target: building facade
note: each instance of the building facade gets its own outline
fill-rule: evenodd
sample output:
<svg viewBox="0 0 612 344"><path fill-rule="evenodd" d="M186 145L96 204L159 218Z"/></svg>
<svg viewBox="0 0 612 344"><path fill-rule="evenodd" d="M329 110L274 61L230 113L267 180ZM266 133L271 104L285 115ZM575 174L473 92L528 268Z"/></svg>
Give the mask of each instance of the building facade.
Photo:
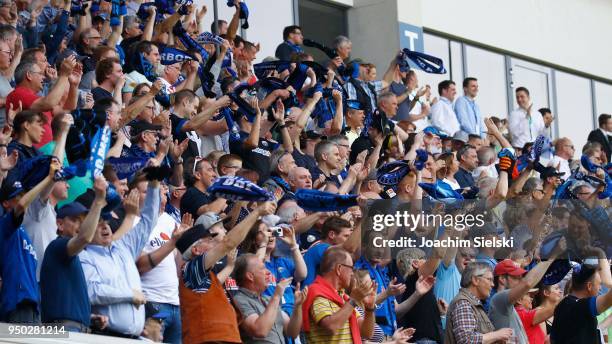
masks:
<svg viewBox="0 0 612 344"><path fill-rule="evenodd" d="M477 100L484 115L505 118L516 105L514 90L521 85L530 90L535 109L548 106L556 117L552 130L553 137L570 137L578 149L585 143L587 133L597 126L597 116L601 113L612 113L612 46L608 34L612 32L612 2L604 0L530 0L508 1L472 0L246 0L251 9L250 18L251 27L241 34L262 44L258 59L274 55L275 48L282 40L282 28L294 24L302 25L304 36L331 46L334 37L340 34L347 35L353 42L353 56L377 64L380 76L394 55L402 48L424 52L442 59L447 70L445 75L428 74L418 71L420 85L431 85L436 96L438 82L445 79L455 80L461 96L461 81L468 76L479 78L480 92ZM229 20L234 10L219 0L216 8L220 19ZM206 25L212 22L211 0L202 0L209 8ZM320 52L306 49L320 60L326 59Z"/></svg>

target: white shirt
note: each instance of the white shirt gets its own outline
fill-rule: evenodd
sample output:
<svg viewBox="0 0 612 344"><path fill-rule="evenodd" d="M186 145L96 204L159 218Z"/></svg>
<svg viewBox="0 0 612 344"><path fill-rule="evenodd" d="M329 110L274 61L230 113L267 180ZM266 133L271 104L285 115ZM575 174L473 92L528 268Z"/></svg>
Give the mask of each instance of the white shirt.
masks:
<svg viewBox="0 0 612 344"><path fill-rule="evenodd" d="M565 179L569 178L571 174L571 170L569 166L569 161L563 158L556 155L549 161L548 167L552 167L557 168L558 164L559 166L559 172L564 174L561 178Z"/></svg>
<svg viewBox="0 0 612 344"><path fill-rule="evenodd" d="M460 130L460 126L455 113L453 109L452 102L446 98L441 97L439 101L434 104L431 108L431 124L438 129L444 131L448 135L452 137L456 132Z"/></svg>
<svg viewBox="0 0 612 344"><path fill-rule="evenodd" d="M43 203L38 195L33 202L28 207L25 212L22 224L26 232L30 238L36 254L37 263L36 272L37 280L40 281L40 272L45 251L50 242L57 238L57 233L56 214L54 209L51 205L48 200Z"/></svg>
<svg viewBox="0 0 612 344"><path fill-rule="evenodd" d="M480 176L487 177L496 178L496 180L499 176L499 175L495 167L495 163L492 164L487 166L478 166L472 173L473 178L477 181Z"/></svg>
<svg viewBox="0 0 612 344"><path fill-rule="evenodd" d="M176 267L174 253L172 253L167 256L153 269L141 275L142 290L147 300L152 302L165 303L179 305L178 284L177 270ZM147 242L144 247L142 254L147 254L157 250L170 239L177 223L170 215L165 212L158 218L157 224L152 231Z"/></svg>
<svg viewBox="0 0 612 344"><path fill-rule="evenodd" d="M526 143L535 141L538 135L542 134L546 135L546 130L542 116L536 111L532 111L530 116L528 116L527 111L521 108L518 108L510 113L508 129L512 139L512 146L515 147L522 148Z"/></svg>

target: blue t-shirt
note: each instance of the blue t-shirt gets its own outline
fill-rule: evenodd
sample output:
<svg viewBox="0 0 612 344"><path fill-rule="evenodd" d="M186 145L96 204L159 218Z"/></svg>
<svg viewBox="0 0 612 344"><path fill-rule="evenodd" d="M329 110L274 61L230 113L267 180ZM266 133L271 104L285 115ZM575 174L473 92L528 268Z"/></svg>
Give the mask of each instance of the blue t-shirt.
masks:
<svg viewBox="0 0 612 344"><path fill-rule="evenodd" d="M309 285L313 283L317 275L319 266L322 260L323 256L325 252L331 245L325 242L319 241L311 246L308 250L304 255L304 260L307 267L307 275L306 279L302 283L302 288Z"/></svg>
<svg viewBox="0 0 612 344"><path fill-rule="evenodd" d="M274 294L277 282L284 279L293 277L295 270L295 264L292 258L278 257L272 256L269 262L265 262L265 266L271 273L272 280L269 282L268 287L263 293L264 296L270 297ZM285 288L281 303L281 309L290 316L291 316L294 306L294 288L292 285L286 288Z"/></svg>
<svg viewBox="0 0 612 344"><path fill-rule="evenodd" d="M42 322L52 322L55 320L70 320L78 322L86 326L90 324L91 305L89 300L86 281L80 260L77 255L73 256L68 256L67 247L70 238L62 237L58 237L49 244L45 252L42 264L40 280L41 290L41 298Z"/></svg>
<svg viewBox="0 0 612 344"><path fill-rule="evenodd" d="M439 266L436 273L436 282L434 285L434 293L437 299L442 298L449 305L454 298L458 294L460 287L461 274L457 268L455 262L452 262L447 268L443 262Z"/></svg>
<svg viewBox="0 0 612 344"><path fill-rule="evenodd" d="M1 248L0 254L2 258L0 261L2 277L2 289L0 293L1 306L0 307L0 315L3 319L10 312L16 309L16 306L23 301L29 301L39 304L40 298L38 284L36 278L37 257L33 246L29 237L21 225L21 221L14 218L13 212L9 212L0 218Z"/></svg>

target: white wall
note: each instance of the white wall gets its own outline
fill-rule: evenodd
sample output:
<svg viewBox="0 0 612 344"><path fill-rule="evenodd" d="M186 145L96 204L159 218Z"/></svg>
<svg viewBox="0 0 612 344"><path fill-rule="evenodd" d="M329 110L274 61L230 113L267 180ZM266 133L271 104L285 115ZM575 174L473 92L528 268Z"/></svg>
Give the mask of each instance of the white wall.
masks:
<svg viewBox="0 0 612 344"><path fill-rule="evenodd" d="M432 29L517 53L612 80L612 44L609 44L612 30L612 1L604 0L522 0L518 1L480 0L421 0L422 27ZM399 0L400 3L405 1L411 3L417 0Z"/></svg>
<svg viewBox="0 0 612 344"><path fill-rule="evenodd" d="M246 32L246 38L250 41L261 44L261 49L257 56L257 62L268 56L274 56L276 48L282 41L282 34L283 28L293 24L293 0L247 0L246 2L249 7L249 21L250 27ZM225 0L218 0L218 18L225 20L229 23L235 11L234 7L228 7ZM196 1L197 4L205 4L208 8L208 12L204 19L205 30L210 30L210 26L214 19L212 0ZM242 34L239 28L238 35Z"/></svg>

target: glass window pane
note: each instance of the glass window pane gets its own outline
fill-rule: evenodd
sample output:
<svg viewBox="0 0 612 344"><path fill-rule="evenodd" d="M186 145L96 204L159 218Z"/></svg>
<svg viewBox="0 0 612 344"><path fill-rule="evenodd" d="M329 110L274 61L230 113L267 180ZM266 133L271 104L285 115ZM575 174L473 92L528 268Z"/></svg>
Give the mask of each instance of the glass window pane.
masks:
<svg viewBox="0 0 612 344"><path fill-rule="evenodd" d="M595 82L595 86L596 112L597 115L604 113L608 114L612 113L612 85L599 82Z"/></svg>
<svg viewBox="0 0 612 344"><path fill-rule="evenodd" d="M555 71L557 107L557 116L559 131L559 137L567 137L571 139L576 149L576 153L574 158L578 158L582 148L586 141L589 132L594 128L592 112L592 104L590 80L585 78L562 72Z"/></svg>
<svg viewBox="0 0 612 344"><path fill-rule="evenodd" d="M425 53L442 59L444 67L446 68L447 72L446 74L434 74L426 73L415 67L419 82L419 87L426 85L430 85L432 89L432 97L437 96L437 87L438 83L444 80L450 79L449 46L449 41L446 39L424 33L424 47Z"/></svg>
<svg viewBox="0 0 612 344"><path fill-rule="evenodd" d="M470 46L466 46L466 53L464 57L467 63L466 77L474 77L478 79L479 91L476 101L478 103L482 113L486 117L495 116L501 118L507 118L507 104L506 71L505 60L503 55ZM462 88L461 82L457 82L457 89Z"/></svg>
<svg viewBox="0 0 612 344"><path fill-rule="evenodd" d="M452 41L450 44L451 50L451 65L452 79L456 84L461 84L463 80L463 54L462 47L461 43Z"/></svg>

